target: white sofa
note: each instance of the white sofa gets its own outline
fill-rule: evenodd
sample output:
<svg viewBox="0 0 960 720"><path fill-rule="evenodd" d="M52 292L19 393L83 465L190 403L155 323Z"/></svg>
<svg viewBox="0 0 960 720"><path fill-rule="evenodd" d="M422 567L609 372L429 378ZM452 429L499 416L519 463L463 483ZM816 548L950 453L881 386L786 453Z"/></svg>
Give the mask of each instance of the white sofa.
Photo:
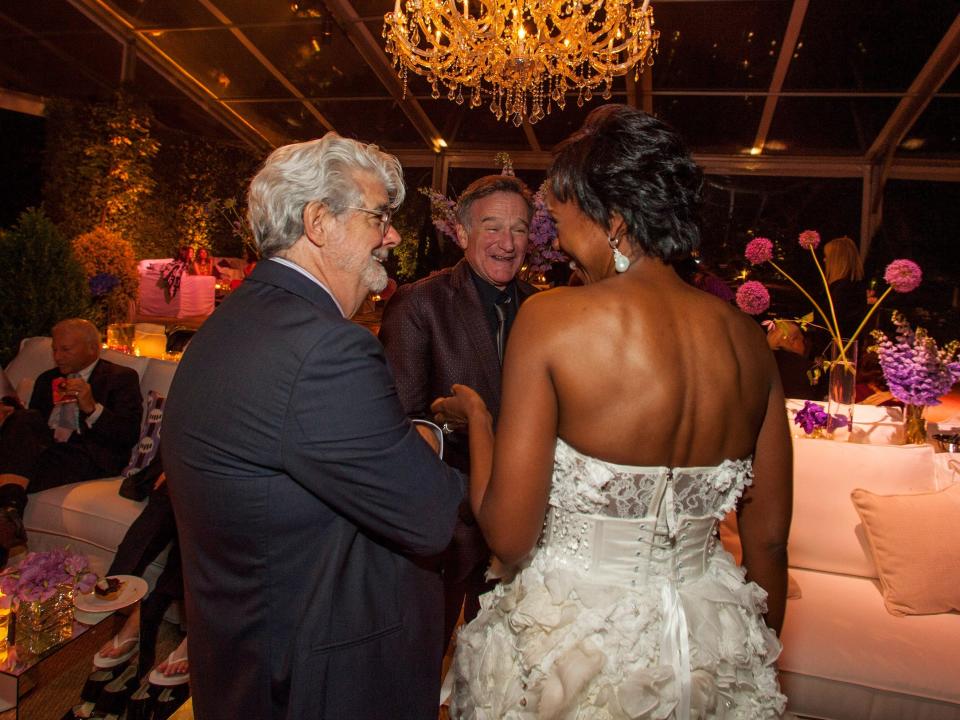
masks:
<svg viewBox="0 0 960 720"><path fill-rule="evenodd" d="M887 613L878 584L878 574L850 495L855 488L863 488L879 495L903 495L933 491L959 479L947 468L948 455L936 456L930 446L867 445L808 439L794 439L794 511L789 544L790 574L799 586L801 597L789 599L782 637L784 651L779 662L782 686L789 699L789 709L804 716L837 720L960 720L960 613L898 617ZM960 542L959 528L953 542Z"/></svg>
<svg viewBox="0 0 960 720"><path fill-rule="evenodd" d="M136 502L118 495L121 478L116 477L71 484L30 495L24 518L30 550L43 550L66 545L88 556L93 570L99 574L105 573L125 532L144 507L144 502ZM35 378L44 371L53 367L49 337L36 337L23 340L18 354L5 369L6 376L25 405L29 401ZM170 361L128 355L105 349L100 357L133 368L139 375L145 404L150 390L166 397L177 365ZM144 573L151 587L163 564L165 553Z"/></svg>

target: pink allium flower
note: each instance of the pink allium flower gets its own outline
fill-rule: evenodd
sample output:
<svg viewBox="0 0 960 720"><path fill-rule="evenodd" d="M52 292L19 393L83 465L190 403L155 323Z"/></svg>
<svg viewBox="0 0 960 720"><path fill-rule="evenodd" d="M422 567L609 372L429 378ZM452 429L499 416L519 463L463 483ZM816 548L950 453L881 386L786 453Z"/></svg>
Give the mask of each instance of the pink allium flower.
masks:
<svg viewBox="0 0 960 720"><path fill-rule="evenodd" d="M757 315L767 310L770 304L770 296L768 291L764 285L757 281L747 281L737 290L736 297L736 303L741 310L752 315Z"/></svg>
<svg viewBox="0 0 960 720"><path fill-rule="evenodd" d="M821 239L819 233L814 230L806 230L800 233L798 241L801 247L805 249L814 250L819 246Z"/></svg>
<svg viewBox="0 0 960 720"><path fill-rule="evenodd" d="M887 267L884 276L885 281L896 291L902 293L910 292L917 288L920 284L922 279L922 271L918 264L910 260L904 259L899 259L891 262Z"/></svg>
<svg viewBox="0 0 960 720"><path fill-rule="evenodd" d="M772 243L769 239L762 237L756 237L747 244L745 252L745 256L750 263L754 265L758 265L771 260L773 247Z"/></svg>

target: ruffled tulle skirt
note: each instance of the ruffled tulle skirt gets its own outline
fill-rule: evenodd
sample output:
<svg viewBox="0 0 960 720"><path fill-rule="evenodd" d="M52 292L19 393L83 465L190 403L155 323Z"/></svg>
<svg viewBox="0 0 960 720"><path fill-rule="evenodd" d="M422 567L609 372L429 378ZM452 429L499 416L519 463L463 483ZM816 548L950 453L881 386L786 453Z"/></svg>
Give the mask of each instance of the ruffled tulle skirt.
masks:
<svg viewBox="0 0 960 720"><path fill-rule="evenodd" d="M774 633L762 622L766 594L757 584L744 582L744 573L723 550L714 554L703 576L666 588L667 578L653 576L637 588L605 583L571 567L563 559L542 551L513 579L481 597L481 613L459 633L453 666L454 680L450 717L476 720L527 719L662 719L679 717L686 701L692 718L777 718L783 713L786 699L779 691L774 664L781 647ZM675 647L665 639L665 625L675 625L679 613L686 633L683 667L678 667Z"/></svg>

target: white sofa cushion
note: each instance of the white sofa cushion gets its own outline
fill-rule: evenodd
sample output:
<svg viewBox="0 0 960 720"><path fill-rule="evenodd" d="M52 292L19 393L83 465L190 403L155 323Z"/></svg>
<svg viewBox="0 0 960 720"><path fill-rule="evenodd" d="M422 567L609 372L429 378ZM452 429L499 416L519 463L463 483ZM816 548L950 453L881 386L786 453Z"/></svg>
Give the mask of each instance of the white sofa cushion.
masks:
<svg viewBox="0 0 960 720"><path fill-rule="evenodd" d="M859 519L849 494L858 487L878 494L891 495L931 491L935 489L933 450L930 446L884 446L799 438L793 440L794 462L794 508L788 548L790 566L876 579L877 572L861 529Z"/></svg>
<svg viewBox="0 0 960 720"><path fill-rule="evenodd" d="M785 683L791 711L815 717L848 718L960 718L960 683L958 679L958 649L960 641L960 615L955 613L923 616L895 617L886 612L877 585L870 579L793 569L803 592L802 598L788 600L785 623L781 636L784 648L777 664L782 671L806 677L821 678L824 682L815 684L819 691L808 696ZM862 705L849 715L836 712L848 685L872 688L890 693L886 711L878 704L883 696L878 696L871 711ZM947 710L953 714L929 714L916 709L922 706L936 707L941 703L951 703ZM910 696L936 701L912 707Z"/></svg>
<svg viewBox="0 0 960 720"><path fill-rule="evenodd" d="M176 362L166 360L150 359L145 371L141 378L141 389L145 401L149 392L153 391L164 397L168 395L170 386L174 375L178 366Z"/></svg>
<svg viewBox="0 0 960 720"><path fill-rule="evenodd" d="M82 552L92 552L93 556L111 557L131 524L141 512L146 503L133 501L119 495L120 477L81 482L50 489L31 495L23 518L32 551L36 549L34 541L38 535L51 537L60 545L70 545ZM97 571L106 571L105 567Z"/></svg>
<svg viewBox="0 0 960 720"><path fill-rule="evenodd" d="M43 372L54 367L51 346L53 340L49 337L32 337L22 339L18 353L6 367L5 372L9 381L16 390L19 398L25 406L29 403L36 377Z"/></svg>
<svg viewBox="0 0 960 720"><path fill-rule="evenodd" d="M103 349L100 354L101 358L113 363L130 368L136 371L141 382L147 369L150 358L131 355L111 349Z"/></svg>

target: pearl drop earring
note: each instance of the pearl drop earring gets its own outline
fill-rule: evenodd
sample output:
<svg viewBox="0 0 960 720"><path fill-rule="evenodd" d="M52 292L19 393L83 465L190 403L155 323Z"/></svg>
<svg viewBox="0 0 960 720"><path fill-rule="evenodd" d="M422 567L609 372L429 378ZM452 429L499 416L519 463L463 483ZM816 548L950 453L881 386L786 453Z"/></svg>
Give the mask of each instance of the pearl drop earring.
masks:
<svg viewBox="0 0 960 720"><path fill-rule="evenodd" d="M608 243L613 250L614 266L616 272L621 273L625 272L630 266L630 262L628 258L619 251L619 238L608 237Z"/></svg>

